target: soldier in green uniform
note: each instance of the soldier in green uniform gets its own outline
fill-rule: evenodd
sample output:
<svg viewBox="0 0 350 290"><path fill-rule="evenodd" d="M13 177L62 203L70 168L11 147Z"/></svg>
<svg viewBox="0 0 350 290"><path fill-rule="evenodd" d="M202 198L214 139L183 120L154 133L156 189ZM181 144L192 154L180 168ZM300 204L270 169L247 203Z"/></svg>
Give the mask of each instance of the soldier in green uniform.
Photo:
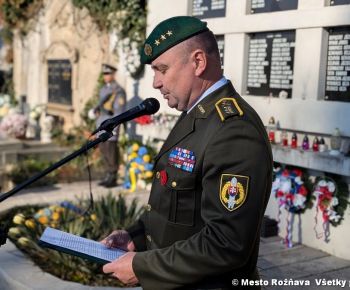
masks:
<svg viewBox="0 0 350 290"><path fill-rule="evenodd" d="M103 266L104 273L111 273L129 286L139 282L144 290L193 289L249 289L250 287L240 285L242 279L254 280L259 279L256 267L259 248L259 236L261 223L270 194L272 179L272 154L265 129L256 112L241 98L232 85L222 74L220 59L216 39L205 23L195 17L181 16L168 19L157 25L145 42L141 57L143 63L150 64L154 72L153 88L159 89L169 106L183 112L168 137L155 160L155 175L146 211L136 223L128 229L115 231L102 241L107 247L120 247L129 250L123 257Z"/></svg>

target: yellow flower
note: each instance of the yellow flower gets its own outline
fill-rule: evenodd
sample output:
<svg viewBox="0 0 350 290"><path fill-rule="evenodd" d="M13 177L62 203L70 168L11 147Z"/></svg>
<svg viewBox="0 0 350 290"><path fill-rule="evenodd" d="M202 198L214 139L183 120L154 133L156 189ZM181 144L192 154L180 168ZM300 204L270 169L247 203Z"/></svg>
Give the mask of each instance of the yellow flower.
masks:
<svg viewBox="0 0 350 290"><path fill-rule="evenodd" d="M23 224L24 220L25 222L25 216L22 214L18 214L14 216L13 219L13 223L20 225Z"/></svg>
<svg viewBox="0 0 350 290"><path fill-rule="evenodd" d="M50 207L49 205L49 209L52 211L56 210L57 206L58 205L51 205Z"/></svg>
<svg viewBox="0 0 350 290"><path fill-rule="evenodd" d="M153 176L153 172L151 171L146 171L144 174L145 178L152 178Z"/></svg>
<svg viewBox="0 0 350 290"><path fill-rule="evenodd" d="M38 221L42 224L47 224L48 222L48 220L47 216L43 216L39 217Z"/></svg>
<svg viewBox="0 0 350 290"><path fill-rule="evenodd" d="M138 168L139 166L140 165L136 162L132 162L130 165L131 168Z"/></svg>
<svg viewBox="0 0 350 290"><path fill-rule="evenodd" d="M56 221L59 220L60 216L61 215L57 212L54 212L52 215L52 220Z"/></svg>
<svg viewBox="0 0 350 290"><path fill-rule="evenodd" d="M30 242L31 241L27 238L25 237L21 237L18 239L18 243L23 246L27 246Z"/></svg>
<svg viewBox="0 0 350 290"><path fill-rule="evenodd" d="M129 161L136 158L138 156L137 153L134 152L128 155L128 161Z"/></svg>
<svg viewBox="0 0 350 290"><path fill-rule="evenodd" d="M33 229L35 228L35 223L33 219L27 219L25 222L25 224L28 228Z"/></svg>
<svg viewBox="0 0 350 290"><path fill-rule="evenodd" d="M8 234L9 232L10 237L15 237L19 235L20 235L20 231L19 228L15 227L12 227L10 228Z"/></svg>
<svg viewBox="0 0 350 290"><path fill-rule="evenodd" d="M136 143L135 142L132 146L132 151L136 152L137 151L139 150L139 145Z"/></svg>
<svg viewBox="0 0 350 290"><path fill-rule="evenodd" d="M97 218L96 214L91 214L90 217L92 221L96 221L97 219Z"/></svg>
<svg viewBox="0 0 350 290"><path fill-rule="evenodd" d="M50 227L55 228L57 227L57 223L54 223L54 222L50 224Z"/></svg>
<svg viewBox="0 0 350 290"><path fill-rule="evenodd" d="M149 163L151 159L150 155L148 154L147 154L143 156L143 160L145 163Z"/></svg>
<svg viewBox="0 0 350 290"><path fill-rule="evenodd" d="M63 213L65 209L62 207L57 207L55 211L59 213Z"/></svg>

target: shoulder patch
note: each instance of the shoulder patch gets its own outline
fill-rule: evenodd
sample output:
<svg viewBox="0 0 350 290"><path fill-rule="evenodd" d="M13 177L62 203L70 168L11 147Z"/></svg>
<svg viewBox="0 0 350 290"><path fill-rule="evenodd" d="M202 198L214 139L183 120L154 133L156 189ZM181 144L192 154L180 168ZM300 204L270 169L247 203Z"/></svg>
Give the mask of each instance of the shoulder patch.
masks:
<svg viewBox="0 0 350 290"><path fill-rule="evenodd" d="M222 122L224 122L227 118L238 115L241 116L243 115L243 112L239 106L237 102L234 98L221 98L215 105L216 109L220 117Z"/></svg>
<svg viewBox="0 0 350 290"><path fill-rule="evenodd" d="M227 210L232 212L237 209L242 205L243 205L246 199L248 192L249 177L245 176L230 174L221 174L220 189L219 196L220 194L220 200L222 204Z"/></svg>

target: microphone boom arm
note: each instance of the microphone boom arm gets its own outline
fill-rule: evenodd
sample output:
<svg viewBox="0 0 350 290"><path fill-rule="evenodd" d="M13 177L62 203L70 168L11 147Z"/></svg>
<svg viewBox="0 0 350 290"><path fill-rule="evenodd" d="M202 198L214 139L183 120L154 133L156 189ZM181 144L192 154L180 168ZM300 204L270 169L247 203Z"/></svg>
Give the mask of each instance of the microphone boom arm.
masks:
<svg viewBox="0 0 350 290"><path fill-rule="evenodd" d="M113 136L113 129L118 125L122 123L143 115L148 115L156 113L159 109L159 103L156 99L152 98L148 98L139 105L113 118L107 120L103 122L99 128L92 133L93 135L102 130L106 131L101 134L93 141L89 141L79 149L70 154L47 168L41 172L34 175L27 180L18 185L11 190L5 193L0 195L0 203L29 185L33 183L43 177L80 155L86 152L100 143L106 141ZM7 226L2 226L0 223L0 248L6 241L8 229Z"/></svg>

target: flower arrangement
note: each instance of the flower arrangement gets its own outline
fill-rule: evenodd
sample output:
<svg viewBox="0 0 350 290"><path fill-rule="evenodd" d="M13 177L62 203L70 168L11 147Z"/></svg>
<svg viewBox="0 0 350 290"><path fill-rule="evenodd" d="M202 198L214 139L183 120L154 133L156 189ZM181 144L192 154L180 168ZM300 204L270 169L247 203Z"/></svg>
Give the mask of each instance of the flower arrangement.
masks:
<svg viewBox="0 0 350 290"><path fill-rule="evenodd" d="M347 200L342 195L342 191L339 190L336 181L329 177L317 177L315 183L312 195L316 198L316 203L315 224L314 229L317 239L321 239L324 235L326 243L327 241L328 243L330 234L329 225L336 226L340 224L343 218L344 212L345 210L342 205L344 200ZM318 222L318 218L319 212L321 212L322 218L322 224L323 232L318 232L317 228Z"/></svg>
<svg viewBox="0 0 350 290"><path fill-rule="evenodd" d="M28 120L26 116L25 115L14 112L10 113L3 118L0 124L0 131L4 131L7 136L17 138L23 138L25 137L26 129L28 124Z"/></svg>
<svg viewBox="0 0 350 290"><path fill-rule="evenodd" d="M65 210L65 208L58 205L51 205L51 206L43 208L36 212L34 216L34 220L39 223L43 225L49 226L55 228L57 224L61 219L62 214Z"/></svg>
<svg viewBox="0 0 350 290"><path fill-rule="evenodd" d="M127 205L125 198L119 194L118 198L110 193L94 202L94 208L88 211L84 210L82 214L79 210L88 208L90 204L90 200L82 200L70 202L65 201L54 205L17 207L7 212L0 213L0 221L3 220L9 221L9 238L20 250L24 252L44 271L62 279L92 286L100 286L119 287L123 286L121 282L112 277L101 273L101 265L88 261L84 259L53 250L43 248L38 245L38 240L47 226L54 227L60 230L98 241L117 228L123 229L131 225L137 216L142 213L143 209L138 207L135 199Z"/></svg>
<svg viewBox="0 0 350 290"><path fill-rule="evenodd" d="M302 171L298 169L289 170L287 169L281 170L283 169L278 168L276 172L275 179L272 186L272 191L275 195L277 199L280 208L285 208L288 212L295 213L299 213L305 209L308 198L308 191L304 184Z"/></svg>
<svg viewBox="0 0 350 290"><path fill-rule="evenodd" d="M128 147L127 151L128 157L127 155L127 160L125 176L124 187L128 189L133 193L136 189L137 181L139 180L144 181L148 180L153 177L153 164L151 161L151 156L148 151L148 150L145 146L141 146L136 143L134 143Z"/></svg>
<svg viewBox="0 0 350 290"><path fill-rule="evenodd" d="M10 96L6 94L0 94L0 120L9 113L10 107L11 109Z"/></svg>
<svg viewBox="0 0 350 290"><path fill-rule="evenodd" d="M152 123L153 121L151 116L149 115L144 115L146 116L141 116L137 118L134 119L134 121L138 124L142 125L146 125Z"/></svg>
<svg viewBox="0 0 350 290"><path fill-rule="evenodd" d="M39 172L41 172L47 168L52 165L52 162L38 159L30 156L28 158L17 162L15 166L11 166L11 167L7 175L12 182L16 185L20 184ZM57 174L55 171L50 173L42 178L36 181L31 185L27 186L30 187L49 186L57 183Z"/></svg>
<svg viewBox="0 0 350 290"><path fill-rule="evenodd" d="M164 128L171 129L175 124L179 117L178 115L174 115L165 113L160 113L153 116L153 122L156 126L160 126Z"/></svg>
<svg viewBox="0 0 350 290"><path fill-rule="evenodd" d="M125 67L128 74L134 78L137 78L140 74L143 69L143 66L141 65L140 58L139 50L140 48L140 43L133 41L128 38L126 38L121 42L122 44L122 50L126 57L125 60Z"/></svg>
<svg viewBox="0 0 350 290"><path fill-rule="evenodd" d="M42 114L45 110L46 106L41 104L35 106L30 110L29 115L29 117L30 119L35 121L39 121L40 118Z"/></svg>
<svg viewBox="0 0 350 290"><path fill-rule="evenodd" d="M275 178L272 185L272 192L277 199L279 209L278 214L278 224L280 224L280 220L282 211L283 208L288 212L286 220L287 227L286 230L286 235L284 241L287 247L292 247L292 223L293 215L302 213L305 209L310 198L309 190L306 187L304 182L306 179L303 173L300 169L284 169L280 168L275 169Z"/></svg>

